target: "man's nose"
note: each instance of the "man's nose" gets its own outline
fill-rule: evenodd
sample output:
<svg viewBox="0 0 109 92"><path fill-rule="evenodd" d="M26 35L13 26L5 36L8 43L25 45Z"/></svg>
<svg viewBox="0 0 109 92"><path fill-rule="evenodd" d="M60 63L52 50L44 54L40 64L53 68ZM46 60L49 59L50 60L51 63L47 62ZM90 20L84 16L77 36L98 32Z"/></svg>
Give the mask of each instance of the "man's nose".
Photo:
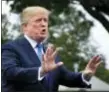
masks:
<svg viewBox="0 0 109 92"><path fill-rule="evenodd" d="M41 25L44 26L48 25L47 24L47 23L43 18L41 21Z"/></svg>

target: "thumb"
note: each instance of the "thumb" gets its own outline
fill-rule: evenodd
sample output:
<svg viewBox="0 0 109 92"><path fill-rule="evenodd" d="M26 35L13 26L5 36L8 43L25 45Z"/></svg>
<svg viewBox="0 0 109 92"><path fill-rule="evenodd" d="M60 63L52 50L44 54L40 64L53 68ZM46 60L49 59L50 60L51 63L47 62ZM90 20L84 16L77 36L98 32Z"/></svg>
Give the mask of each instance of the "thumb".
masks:
<svg viewBox="0 0 109 92"><path fill-rule="evenodd" d="M55 65L58 67L63 65L65 63L61 62L59 62Z"/></svg>

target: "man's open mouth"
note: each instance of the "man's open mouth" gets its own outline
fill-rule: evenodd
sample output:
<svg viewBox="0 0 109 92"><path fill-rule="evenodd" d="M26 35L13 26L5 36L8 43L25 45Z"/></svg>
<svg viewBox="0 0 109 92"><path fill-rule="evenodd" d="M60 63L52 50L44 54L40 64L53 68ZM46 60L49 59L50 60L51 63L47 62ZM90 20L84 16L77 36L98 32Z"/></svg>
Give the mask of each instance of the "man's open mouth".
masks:
<svg viewBox="0 0 109 92"><path fill-rule="evenodd" d="M45 32L46 30L47 29L42 29L42 32Z"/></svg>

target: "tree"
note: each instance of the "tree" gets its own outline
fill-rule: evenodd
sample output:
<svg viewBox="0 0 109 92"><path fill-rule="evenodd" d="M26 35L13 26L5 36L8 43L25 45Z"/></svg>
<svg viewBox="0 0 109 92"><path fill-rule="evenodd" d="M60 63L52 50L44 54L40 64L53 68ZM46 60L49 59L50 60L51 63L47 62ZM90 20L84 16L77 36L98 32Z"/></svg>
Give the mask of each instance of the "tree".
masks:
<svg viewBox="0 0 109 92"><path fill-rule="evenodd" d="M2 16L2 24L1 31L2 29L1 34L1 38L2 44L9 40L12 40L16 38L15 35L17 36L20 35L19 29L20 30L19 24L12 24L9 20L6 14L2 14L1 18ZM14 30L14 31L13 32L13 30ZM17 33L16 34L16 32L17 32Z"/></svg>
<svg viewBox="0 0 109 92"><path fill-rule="evenodd" d="M87 11L88 12L95 18L101 22L102 24L107 30L109 33L109 21L105 18L104 14L107 14L109 17L109 10L108 12L109 8L109 0L71 0L73 1L69 0L30 0L32 1L28 0L14 0L14 4L11 5L12 9L12 11L19 12L21 12L22 9L27 6L35 5L39 5L44 6L49 9L51 10L55 10L57 14L58 14L63 11L67 9L68 8L68 4L70 3L74 3L74 1L76 1L80 2ZM10 0L6 0L8 1Z"/></svg>
<svg viewBox="0 0 109 92"><path fill-rule="evenodd" d="M59 47L60 51L61 52L59 52L62 59L63 62L64 60L65 66L66 64L68 68L72 70L73 70L72 68L74 63L79 63L77 64L85 63L81 61L85 61L84 58L79 55L79 54L81 51L79 47L81 42L86 42L88 37L89 37L89 31L88 31L90 28L92 24L92 22L91 21L87 21L82 15L81 17L81 13L74 10L76 9L70 5L69 6L69 13L68 11L64 12L61 14L57 16L56 17L54 13L52 13L51 17L52 21L50 22L54 21L56 22L55 24L57 25L52 25L49 30L50 30L50 37L49 42L50 42L56 45L56 47Z"/></svg>
<svg viewBox="0 0 109 92"><path fill-rule="evenodd" d="M23 8L27 7L28 6L38 5L46 7L47 9L54 10L57 12L55 13L60 13L61 12L68 7L68 5L70 1L68 0L30 0L32 1L28 0L12 0L15 2L11 5L12 11L17 12L21 12ZM11 0L7 0L8 2Z"/></svg>
<svg viewBox="0 0 109 92"><path fill-rule="evenodd" d="M107 29L108 33L109 31L109 22L104 15L105 15L105 14L109 16L109 0L74 0L72 1L77 1L81 3L81 4L89 14L90 14L96 19L101 22L105 29Z"/></svg>
<svg viewBox="0 0 109 92"><path fill-rule="evenodd" d="M8 24L6 15L3 15L1 16L2 20L2 24L1 31L2 29L1 34L1 40L2 44L6 42L8 40L8 36L7 31L8 33L7 28L7 27L9 23Z"/></svg>

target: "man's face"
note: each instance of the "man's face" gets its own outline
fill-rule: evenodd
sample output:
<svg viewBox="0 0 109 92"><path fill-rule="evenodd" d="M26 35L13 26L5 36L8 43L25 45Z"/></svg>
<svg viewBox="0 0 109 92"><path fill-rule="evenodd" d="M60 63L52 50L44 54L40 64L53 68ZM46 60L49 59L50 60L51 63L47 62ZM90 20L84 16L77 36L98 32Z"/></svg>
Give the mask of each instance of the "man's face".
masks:
<svg viewBox="0 0 109 92"><path fill-rule="evenodd" d="M48 15L45 13L40 13L36 15L34 15L31 19L30 18L26 24L25 23L23 27L24 29L24 34L28 35L28 36L37 41L41 42L42 41L47 37L48 33Z"/></svg>

